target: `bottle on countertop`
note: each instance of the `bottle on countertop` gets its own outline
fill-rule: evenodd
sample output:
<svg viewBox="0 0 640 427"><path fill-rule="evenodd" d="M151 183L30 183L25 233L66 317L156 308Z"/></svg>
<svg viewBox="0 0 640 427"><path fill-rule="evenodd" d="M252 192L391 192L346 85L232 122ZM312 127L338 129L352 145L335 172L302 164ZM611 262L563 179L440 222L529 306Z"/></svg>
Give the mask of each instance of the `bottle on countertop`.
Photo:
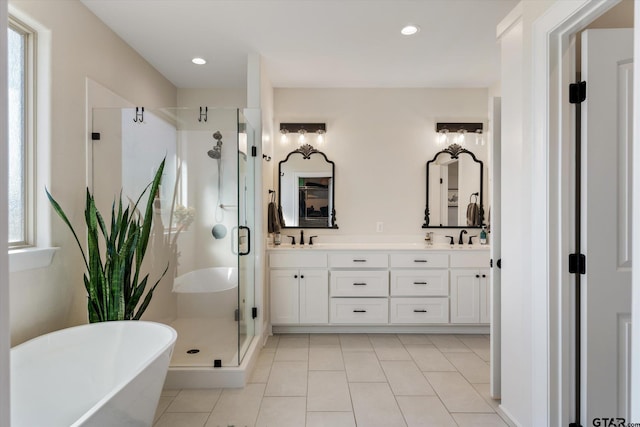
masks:
<svg viewBox="0 0 640 427"><path fill-rule="evenodd" d="M480 234L480 244L482 245L486 245L487 243L487 234L485 226L483 226L481 231Z"/></svg>
<svg viewBox="0 0 640 427"><path fill-rule="evenodd" d="M281 236L280 232L275 232L274 235L274 245L280 245L281 243Z"/></svg>

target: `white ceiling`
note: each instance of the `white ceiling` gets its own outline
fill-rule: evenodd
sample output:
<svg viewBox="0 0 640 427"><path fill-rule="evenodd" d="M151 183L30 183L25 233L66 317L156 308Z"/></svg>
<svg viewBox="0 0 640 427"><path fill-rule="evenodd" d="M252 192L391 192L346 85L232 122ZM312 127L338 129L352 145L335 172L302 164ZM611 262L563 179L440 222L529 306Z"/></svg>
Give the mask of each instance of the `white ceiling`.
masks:
<svg viewBox="0 0 640 427"><path fill-rule="evenodd" d="M486 87L499 80L499 52L496 40L496 25L517 4L517 0L137 0L80 0L94 13L175 85L184 88L245 87L246 83L247 54L260 53L273 87ZM417 24L421 29L418 34L410 37L402 36L399 29L407 23ZM190 62L196 56L207 58L208 64L197 67Z"/></svg>

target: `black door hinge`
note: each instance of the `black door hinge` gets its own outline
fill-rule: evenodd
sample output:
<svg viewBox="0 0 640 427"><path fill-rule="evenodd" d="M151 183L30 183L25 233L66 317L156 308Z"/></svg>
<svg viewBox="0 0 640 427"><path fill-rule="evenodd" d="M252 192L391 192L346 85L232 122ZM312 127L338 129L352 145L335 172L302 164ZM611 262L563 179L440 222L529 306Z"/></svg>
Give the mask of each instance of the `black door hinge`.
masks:
<svg viewBox="0 0 640 427"><path fill-rule="evenodd" d="M257 155L257 148L256 146L252 146L251 149L251 155L252 157L256 157Z"/></svg>
<svg viewBox="0 0 640 427"><path fill-rule="evenodd" d="M440 184L443 184L443 180L444 179L440 178Z"/></svg>
<svg viewBox="0 0 640 427"><path fill-rule="evenodd" d="M569 273L572 274L578 273L581 274L586 274L586 258L584 254L569 254Z"/></svg>
<svg viewBox="0 0 640 427"><path fill-rule="evenodd" d="M490 266L492 269L493 265L493 259L490 259Z"/></svg>
<svg viewBox="0 0 640 427"><path fill-rule="evenodd" d="M256 307L252 307L252 318L255 319L258 317L258 308Z"/></svg>
<svg viewBox="0 0 640 427"><path fill-rule="evenodd" d="M91 140L95 141L100 140L101 136L99 132L92 132L91 135Z"/></svg>
<svg viewBox="0 0 640 427"><path fill-rule="evenodd" d="M581 103L586 100L586 89L587 91L586 81L580 81L582 82L573 83L569 85L569 102L572 104L577 104Z"/></svg>

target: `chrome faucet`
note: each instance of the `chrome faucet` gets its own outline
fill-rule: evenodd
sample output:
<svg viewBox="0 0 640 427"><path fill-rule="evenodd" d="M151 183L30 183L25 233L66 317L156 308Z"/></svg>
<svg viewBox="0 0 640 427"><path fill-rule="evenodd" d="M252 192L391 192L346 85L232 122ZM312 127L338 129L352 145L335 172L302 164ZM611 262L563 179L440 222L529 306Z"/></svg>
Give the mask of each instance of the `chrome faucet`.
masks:
<svg viewBox="0 0 640 427"><path fill-rule="evenodd" d="M464 234L467 234L467 231L464 229L460 232L458 244L462 245L464 244L463 237Z"/></svg>

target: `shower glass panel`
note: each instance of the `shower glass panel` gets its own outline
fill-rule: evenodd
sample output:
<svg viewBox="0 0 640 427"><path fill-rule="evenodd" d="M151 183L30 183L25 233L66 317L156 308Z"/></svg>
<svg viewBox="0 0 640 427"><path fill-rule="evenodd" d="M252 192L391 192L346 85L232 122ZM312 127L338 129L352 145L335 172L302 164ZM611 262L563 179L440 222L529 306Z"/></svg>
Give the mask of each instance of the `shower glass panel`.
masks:
<svg viewBox="0 0 640 427"><path fill-rule="evenodd" d="M254 296L253 290L255 258L254 252L251 247L251 231L254 227L255 218L254 199L255 157L251 156L251 147L255 145L255 132L242 112L238 110L238 156L237 160L238 180L238 206L239 242L238 260L239 272L238 306L240 310L240 318L238 324L238 332L239 338L238 351L242 358L245 354L254 335L254 322L253 318Z"/></svg>
<svg viewBox="0 0 640 427"><path fill-rule="evenodd" d="M163 158L166 162L159 194L155 201L153 229L143 269L150 274L149 281L154 283L168 266L167 272L156 289L143 319L165 323L177 330L178 336L171 363L171 367L239 366L254 335L254 256L251 250L254 224L254 158L250 153L255 140L254 130L244 117L243 111L235 109L208 109L205 119L199 109L179 108L145 109L143 117L136 109L97 108L93 110L91 145L91 184L97 205L108 222L113 201L122 190L123 196L134 201L151 180Z"/></svg>

